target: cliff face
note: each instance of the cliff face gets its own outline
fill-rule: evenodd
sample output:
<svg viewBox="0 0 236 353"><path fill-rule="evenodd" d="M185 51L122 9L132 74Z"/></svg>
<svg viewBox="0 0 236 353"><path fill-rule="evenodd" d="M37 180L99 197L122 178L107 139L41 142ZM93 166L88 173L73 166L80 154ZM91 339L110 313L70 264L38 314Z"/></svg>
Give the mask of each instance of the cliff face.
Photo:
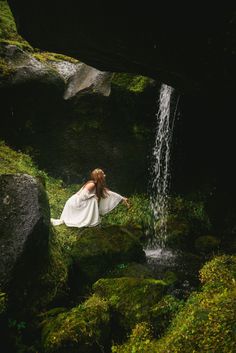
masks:
<svg viewBox="0 0 236 353"><path fill-rule="evenodd" d="M226 89L235 87L235 6L217 5L212 6L205 4L197 3L192 6L163 4L154 2L145 5L141 4L108 4L104 1L96 2L91 6L90 2L72 0L56 5L51 1L50 5L46 0L33 2L29 0L18 1L10 0L9 3L16 19L19 32L34 46L52 51L64 53L74 57L78 57L83 61L102 70L138 72L151 77L157 78L166 83L184 90L206 90L213 89L216 84Z"/></svg>

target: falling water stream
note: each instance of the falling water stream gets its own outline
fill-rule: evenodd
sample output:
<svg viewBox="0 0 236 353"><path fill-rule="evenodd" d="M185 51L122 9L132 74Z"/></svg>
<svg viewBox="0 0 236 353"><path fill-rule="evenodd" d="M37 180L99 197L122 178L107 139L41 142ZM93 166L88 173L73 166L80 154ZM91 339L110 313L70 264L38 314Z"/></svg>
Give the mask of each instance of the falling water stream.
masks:
<svg viewBox="0 0 236 353"><path fill-rule="evenodd" d="M160 91L160 95L158 103L157 124L155 142L153 150L153 161L151 167L150 198L150 203L152 214L152 219L149 231L150 239L145 251L149 262L156 261L154 262L162 261L162 262L173 257L170 251L164 249L166 234L166 223L168 212L168 196L170 184L170 159L171 145L174 123L176 113L177 103L174 110L172 107L172 101L174 89L166 84L163 84Z"/></svg>

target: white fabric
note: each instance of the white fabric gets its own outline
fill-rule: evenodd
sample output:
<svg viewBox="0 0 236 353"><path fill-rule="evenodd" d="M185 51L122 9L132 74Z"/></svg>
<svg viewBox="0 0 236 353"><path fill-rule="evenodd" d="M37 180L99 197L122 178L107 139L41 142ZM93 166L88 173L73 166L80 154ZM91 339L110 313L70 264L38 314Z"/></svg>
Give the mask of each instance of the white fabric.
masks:
<svg viewBox="0 0 236 353"><path fill-rule="evenodd" d="M60 219L55 219L51 218L51 223L55 226L65 223L68 227L92 227L98 225L100 222L100 215L104 215L109 212L116 207L123 198L122 196L116 193L111 191L107 191L107 197L100 200L99 205L96 196L94 192L90 192L85 188L83 187L75 194L70 197L67 201L65 205L62 213Z"/></svg>
<svg viewBox="0 0 236 353"><path fill-rule="evenodd" d="M109 190L110 191L107 191L108 196L105 198L101 198L101 199L99 203L99 213L100 215L104 215L112 210L118 205L121 200L123 200L123 196Z"/></svg>

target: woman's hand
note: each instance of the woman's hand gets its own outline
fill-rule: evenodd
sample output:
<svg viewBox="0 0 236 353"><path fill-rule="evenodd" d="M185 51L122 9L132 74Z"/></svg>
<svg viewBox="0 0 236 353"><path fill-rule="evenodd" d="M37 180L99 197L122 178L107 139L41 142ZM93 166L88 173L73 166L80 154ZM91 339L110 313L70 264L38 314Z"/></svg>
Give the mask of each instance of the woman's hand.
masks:
<svg viewBox="0 0 236 353"><path fill-rule="evenodd" d="M124 197L123 198L123 203L128 207L126 208L130 208L130 204L128 198Z"/></svg>

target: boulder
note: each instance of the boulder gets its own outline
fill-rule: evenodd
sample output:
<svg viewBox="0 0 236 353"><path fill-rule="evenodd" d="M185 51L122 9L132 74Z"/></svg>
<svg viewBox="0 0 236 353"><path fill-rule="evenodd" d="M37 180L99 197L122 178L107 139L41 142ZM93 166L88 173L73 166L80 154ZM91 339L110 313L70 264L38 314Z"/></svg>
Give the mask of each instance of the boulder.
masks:
<svg viewBox="0 0 236 353"><path fill-rule="evenodd" d="M49 207L45 191L40 183L34 178L25 174L16 174L12 175L0 175L0 211L1 215L0 222L0 256L1 260L0 267L0 287L5 288L12 282L19 268L31 258L30 266L34 266L40 259L40 254L48 250L49 230Z"/></svg>
<svg viewBox="0 0 236 353"><path fill-rule="evenodd" d="M44 319L43 323L42 340L43 349L45 353L72 353L76 352L85 353L104 352L108 345L110 332L110 322L109 307L107 302L97 296L92 296L83 303L75 307L68 311L59 314L53 317Z"/></svg>
<svg viewBox="0 0 236 353"><path fill-rule="evenodd" d="M76 96L78 97L82 94L96 94L104 96L109 96L111 91L111 85L112 73L100 71L92 67L82 63L80 63L77 67L75 74L70 77L64 94L64 99L69 99Z"/></svg>
<svg viewBox="0 0 236 353"><path fill-rule="evenodd" d="M139 322L145 321L153 324L158 320L159 310L155 309L157 304L164 296L168 285L164 281L147 278L145 279L130 277L120 277L122 278L104 279L100 279L93 285L93 289L96 295L98 295L108 301L111 307L113 316L113 331L114 335L118 335L123 332L128 332Z"/></svg>
<svg viewBox="0 0 236 353"><path fill-rule="evenodd" d="M56 70L34 58L32 54L25 51L19 47L15 45L1 45L0 52L2 60L8 68L8 72L7 79L3 80L0 86L11 86L28 85L33 83L38 85L42 85L51 86L63 93L64 86L64 82Z"/></svg>
<svg viewBox="0 0 236 353"><path fill-rule="evenodd" d="M63 225L55 227L57 243L61 244L63 251L65 262L70 266L70 275L69 280L70 286L76 297L78 293L83 294L91 290L91 285L100 278L104 276L110 276L114 271L125 268L132 262L136 262L142 265L146 260L144 251L140 242L132 231L124 227L116 226L102 226L87 228L80 228L68 227Z"/></svg>

